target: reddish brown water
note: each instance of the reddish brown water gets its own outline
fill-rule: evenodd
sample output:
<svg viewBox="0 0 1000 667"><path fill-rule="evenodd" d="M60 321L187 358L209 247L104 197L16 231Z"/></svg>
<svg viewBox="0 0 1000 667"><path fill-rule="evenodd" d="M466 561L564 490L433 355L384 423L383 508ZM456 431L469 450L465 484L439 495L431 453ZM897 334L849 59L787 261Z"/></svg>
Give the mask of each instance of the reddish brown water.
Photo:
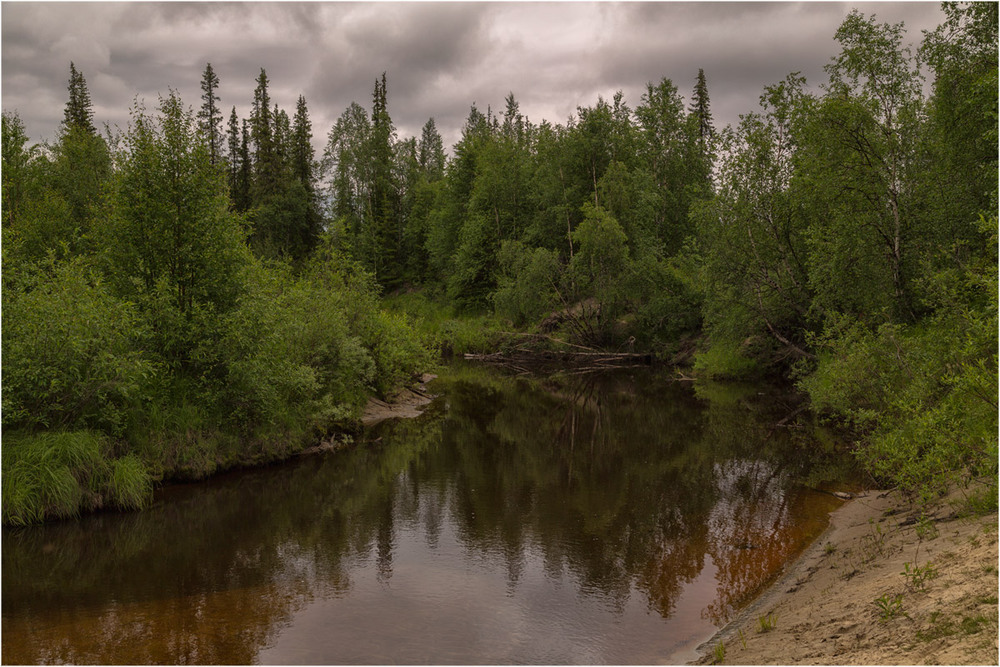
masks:
<svg viewBox="0 0 1000 667"><path fill-rule="evenodd" d="M496 664L653 664L684 661L694 647L778 574L786 562L818 535L839 500L810 488L844 479L842 459L805 430L774 425L794 409L778 394L671 383L647 373L574 380L519 381L466 367L437 382L441 396L420 419L382 424L349 450L167 490L142 514L90 516L79 521L3 533L2 658L4 663L87 663Z"/></svg>

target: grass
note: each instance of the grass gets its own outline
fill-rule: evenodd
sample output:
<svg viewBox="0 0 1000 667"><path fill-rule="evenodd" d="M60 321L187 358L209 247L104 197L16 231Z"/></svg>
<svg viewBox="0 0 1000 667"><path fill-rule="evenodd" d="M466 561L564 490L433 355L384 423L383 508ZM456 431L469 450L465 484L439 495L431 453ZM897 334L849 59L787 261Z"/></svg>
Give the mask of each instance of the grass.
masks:
<svg viewBox="0 0 1000 667"><path fill-rule="evenodd" d="M723 664L725 657L725 647L721 639L720 642L714 647L713 652L713 664Z"/></svg>
<svg viewBox="0 0 1000 667"><path fill-rule="evenodd" d="M457 354L495 351L503 337L501 324L496 317L488 314L469 314L457 312L454 305L433 297L424 291L407 291L386 295L382 300L382 307L391 312L403 313L410 318L416 331L429 346L444 353Z"/></svg>
<svg viewBox="0 0 1000 667"><path fill-rule="evenodd" d="M135 456L112 459L110 443L106 437L93 431L51 431L34 434L6 433L2 449L2 517L5 524L19 526L37 523L49 518L61 518L78 515L81 510L98 507L107 502L129 509L141 508L147 503L151 494L151 480L145 465Z"/></svg>
<svg viewBox="0 0 1000 667"><path fill-rule="evenodd" d="M984 626L988 626L991 621L987 616L980 614L973 616L964 616L960 624L960 627L963 633L970 635L980 632Z"/></svg>
<svg viewBox="0 0 1000 667"><path fill-rule="evenodd" d="M940 611L935 611L930 614L929 621L931 626L926 629L918 630L916 634L917 639L922 641L929 642L944 637L951 636L957 633L958 631L950 620L944 617Z"/></svg>
<svg viewBox="0 0 1000 667"><path fill-rule="evenodd" d="M768 613L768 614L758 617L758 633L766 633L771 631L776 628L777 618L772 612Z"/></svg>

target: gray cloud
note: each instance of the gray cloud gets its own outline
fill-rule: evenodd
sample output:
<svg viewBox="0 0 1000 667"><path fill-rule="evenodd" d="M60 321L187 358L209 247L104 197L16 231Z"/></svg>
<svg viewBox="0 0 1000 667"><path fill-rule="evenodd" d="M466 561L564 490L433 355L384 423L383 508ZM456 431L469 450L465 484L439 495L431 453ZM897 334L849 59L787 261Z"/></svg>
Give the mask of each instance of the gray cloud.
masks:
<svg viewBox="0 0 1000 667"><path fill-rule="evenodd" d="M4 110L19 112L34 140L54 138L62 117L69 63L71 59L88 79L97 122L125 126L135 96L155 107L157 96L175 88L189 106L200 106L200 78L206 62L211 62L220 79L219 95L225 112L235 105L240 116L247 117L259 69L266 69L273 101L292 113L298 94L307 96L318 150L336 119L353 100L368 108L376 78L387 72L390 112L401 136L414 136L432 115L448 146L457 140L471 104L502 111L505 96L512 91L530 120L562 123L581 106L589 106L622 90L630 107L638 105L647 83L669 78L688 99L699 67L705 70L717 126L738 122L738 115L755 109L762 88L800 70L814 86L824 81L823 67L838 50L833 34L853 5L846 3L687 3L665 2L612 3L396 2L348 3L223 2L117 3L4 2L2 6L2 102ZM906 21L910 41L919 43L921 30L933 28L942 18L936 2L888 2L858 4L860 10L890 22Z"/></svg>

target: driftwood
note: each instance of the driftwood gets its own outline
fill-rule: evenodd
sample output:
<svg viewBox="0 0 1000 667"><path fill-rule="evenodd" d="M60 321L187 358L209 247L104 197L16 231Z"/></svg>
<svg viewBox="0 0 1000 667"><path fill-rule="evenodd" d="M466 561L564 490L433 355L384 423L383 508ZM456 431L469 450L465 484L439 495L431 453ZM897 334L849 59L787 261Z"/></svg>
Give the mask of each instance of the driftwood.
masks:
<svg viewBox="0 0 1000 667"><path fill-rule="evenodd" d="M592 367L620 367L624 365L647 366L653 363L654 355L650 353L584 351L535 351L520 349L509 352L497 352L485 354L465 353L464 359L489 363L509 365L534 364L548 362L560 362L572 364L582 364Z"/></svg>

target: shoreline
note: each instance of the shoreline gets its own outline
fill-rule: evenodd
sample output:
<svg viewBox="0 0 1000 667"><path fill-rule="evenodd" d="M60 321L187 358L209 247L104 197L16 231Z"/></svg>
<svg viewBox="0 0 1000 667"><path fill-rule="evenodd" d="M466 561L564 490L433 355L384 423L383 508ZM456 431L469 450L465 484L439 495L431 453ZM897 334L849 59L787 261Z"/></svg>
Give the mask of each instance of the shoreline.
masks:
<svg viewBox="0 0 1000 667"><path fill-rule="evenodd" d="M717 664L721 652L721 664L998 664L997 597L997 514L963 517L954 509L963 496L957 491L928 507L926 515L895 492L867 491L831 513L829 526L767 589L721 629L695 649L699 657L689 664Z"/></svg>

